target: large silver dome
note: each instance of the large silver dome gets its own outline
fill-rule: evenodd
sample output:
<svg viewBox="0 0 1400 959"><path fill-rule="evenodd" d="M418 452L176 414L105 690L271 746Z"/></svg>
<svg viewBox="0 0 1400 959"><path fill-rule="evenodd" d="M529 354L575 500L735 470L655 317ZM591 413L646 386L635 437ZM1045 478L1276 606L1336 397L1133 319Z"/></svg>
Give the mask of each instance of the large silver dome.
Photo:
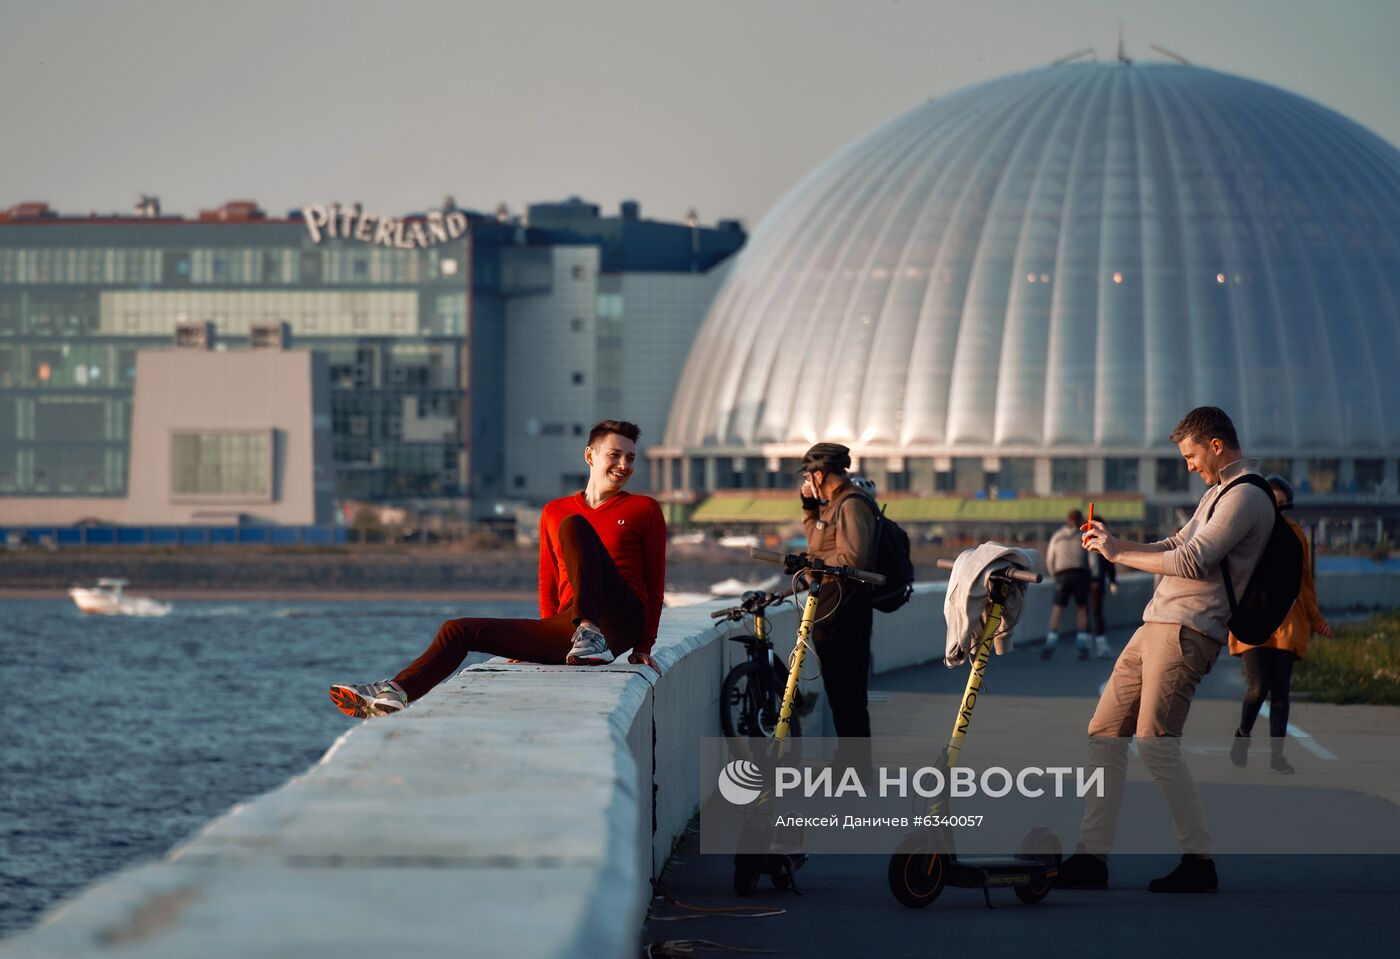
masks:
<svg viewBox="0 0 1400 959"><path fill-rule="evenodd" d="M1184 411L1210 403L1231 412L1248 450L1262 455L1395 455L1400 446L1400 151L1350 120L1307 99L1254 81L1186 65L1065 64L1014 75L928 101L847 146L793 188L756 229L697 336L673 404L663 452L677 458L725 452L776 458L818 439L845 442L866 455L1137 454L1171 451L1167 436Z"/></svg>

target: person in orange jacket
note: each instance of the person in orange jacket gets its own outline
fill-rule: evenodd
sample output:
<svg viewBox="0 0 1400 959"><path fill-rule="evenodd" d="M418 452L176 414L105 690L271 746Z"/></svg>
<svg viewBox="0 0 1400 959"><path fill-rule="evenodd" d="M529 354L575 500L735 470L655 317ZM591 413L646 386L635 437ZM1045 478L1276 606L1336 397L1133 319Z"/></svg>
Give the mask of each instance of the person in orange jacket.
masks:
<svg viewBox="0 0 1400 959"><path fill-rule="evenodd" d="M1247 761L1251 730L1266 698L1270 701L1271 768L1281 774L1295 771L1283 754L1287 733L1291 676L1294 663L1304 657L1312 632L1330 638L1332 633L1318 606L1307 540L1299 524L1284 518L1303 546L1303 568L1299 595L1279 629L1263 644L1252 646L1241 643L1232 633L1229 637L1229 651L1232 656L1241 656L1246 680L1246 691L1242 702L1241 721L1231 749L1231 759L1236 766L1244 767ZM1293 507L1293 489L1281 476L1270 476L1268 480L1280 511Z"/></svg>

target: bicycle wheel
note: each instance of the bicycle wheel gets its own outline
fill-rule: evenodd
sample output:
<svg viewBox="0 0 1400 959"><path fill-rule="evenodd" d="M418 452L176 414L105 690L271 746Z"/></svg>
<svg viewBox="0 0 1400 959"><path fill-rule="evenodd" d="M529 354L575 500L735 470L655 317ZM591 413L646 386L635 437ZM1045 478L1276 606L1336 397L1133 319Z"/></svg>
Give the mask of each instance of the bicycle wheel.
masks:
<svg viewBox="0 0 1400 959"><path fill-rule="evenodd" d="M721 685L720 698L720 724L724 736L732 738L772 735L761 731L760 718L763 708L765 679L764 675L766 671L762 663L749 661L737 665L727 674Z"/></svg>
<svg viewBox="0 0 1400 959"><path fill-rule="evenodd" d="M720 724L725 737L760 738L771 738L775 733L780 715L782 691L772 671L761 662L749 661L735 666L723 681L720 693ZM790 736L800 736L800 721L794 716L790 723Z"/></svg>

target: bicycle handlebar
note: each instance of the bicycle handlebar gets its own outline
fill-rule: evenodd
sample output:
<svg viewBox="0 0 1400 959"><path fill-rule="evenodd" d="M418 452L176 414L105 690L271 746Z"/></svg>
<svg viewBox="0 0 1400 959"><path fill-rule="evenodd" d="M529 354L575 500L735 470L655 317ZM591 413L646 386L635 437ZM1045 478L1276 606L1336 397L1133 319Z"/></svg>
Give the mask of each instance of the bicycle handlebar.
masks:
<svg viewBox="0 0 1400 959"><path fill-rule="evenodd" d="M886 577L882 574L849 566L830 566L818 559L814 559L805 554L786 554L780 551L754 548L750 551L751 558L762 561L782 564L786 572L790 574L803 570L857 580L875 586L885 585Z"/></svg>
<svg viewBox="0 0 1400 959"><path fill-rule="evenodd" d="M1042 582L1042 576L1038 573L1009 567L1000 571L1015 580L1027 583L1035 584ZM954 567L956 561L948 559L937 559L936 566L940 569L951 571Z"/></svg>
<svg viewBox="0 0 1400 959"><path fill-rule="evenodd" d="M711 612L709 618L716 619L728 618L736 620L745 615L751 615L761 610L791 598L794 594L793 590L789 589L778 593L768 593L761 591L752 591L745 593L740 605Z"/></svg>

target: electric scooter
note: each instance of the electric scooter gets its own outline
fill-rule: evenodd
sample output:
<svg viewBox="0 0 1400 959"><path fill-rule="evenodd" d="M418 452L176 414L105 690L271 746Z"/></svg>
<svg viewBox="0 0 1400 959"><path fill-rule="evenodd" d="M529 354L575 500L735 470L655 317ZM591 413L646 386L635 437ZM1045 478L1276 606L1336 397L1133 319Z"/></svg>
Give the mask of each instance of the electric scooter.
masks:
<svg viewBox="0 0 1400 959"><path fill-rule="evenodd" d="M990 890L994 887L1011 887L1022 903L1033 904L1042 901L1051 890L1063 854L1058 837L1044 825L1031 828L1014 857L961 856L957 853L952 826L941 824L906 837L888 863L888 881L895 898L907 908L924 908L933 902L946 886L982 889L987 907L992 908ZM995 634L1003 619L1005 603L1013 590L1024 590L1024 584L1041 582L1040 574L1008 567L989 574L986 619L970 668L970 673L948 745L941 752L935 765L946 778L950 767L957 764L988 663ZM940 797L929 809L929 816L946 822L950 817L950 801ZM939 568L952 570L953 560L938 560Z"/></svg>
<svg viewBox="0 0 1400 959"><path fill-rule="evenodd" d="M751 549L751 558L782 564L787 575L808 574L810 585L789 663L786 685L775 730L766 747L772 760L781 759L788 748L801 669L807 652L823 581L830 576L881 586L886 578L881 574L848 566L831 566L806 554L786 554L775 550ZM752 895L763 875L770 876L775 887L799 893L793 873L808 859L805 853L770 853L735 853L734 858L734 890L740 896ZM777 830L772 824L764 795L741 831L740 848L800 848L800 829Z"/></svg>

